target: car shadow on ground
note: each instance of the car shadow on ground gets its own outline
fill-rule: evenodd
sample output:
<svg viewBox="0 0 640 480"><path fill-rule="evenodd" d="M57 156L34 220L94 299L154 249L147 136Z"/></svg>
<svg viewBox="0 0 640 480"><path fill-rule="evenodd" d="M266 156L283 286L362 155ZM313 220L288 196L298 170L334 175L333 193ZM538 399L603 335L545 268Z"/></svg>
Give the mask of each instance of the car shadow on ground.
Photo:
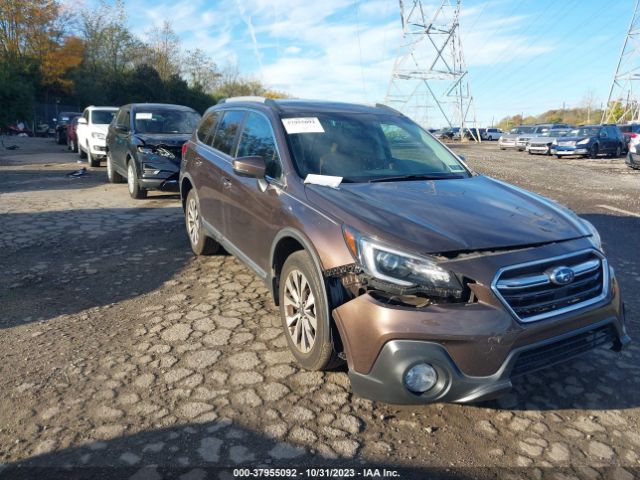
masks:
<svg viewBox="0 0 640 480"><path fill-rule="evenodd" d="M112 208L7 214L0 217L0 293L1 316L0 329L37 321L47 320L65 314L74 314L90 308L124 301L155 290L174 277L193 258L183 224L183 214L179 204L174 207L154 208Z"/></svg>
<svg viewBox="0 0 640 480"><path fill-rule="evenodd" d="M394 461L374 462L357 455L353 458L321 454L314 449L276 440L254 430L223 420L210 422L188 424L138 433L109 440L98 440L74 447L39 455L7 465L0 472L0 478L23 479L39 478L72 480L105 478L112 479L126 478L138 480L183 479L232 479L252 476L249 471L241 472L236 469L281 469L281 473L254 475L283 478L355 478L367 476L377 478L396 476L404 480L485 479L505 478L508 473L525 473L521 469L466 467L406 467ZM342 469L343 473L324 471L312 472L324 468ZM568 467L553 470L572 474L572 469ZM383 475L382 470L395 471L397 475ZM378 475L363 473L378 468ZM531 478L519 474L516 478Z"/></svg>

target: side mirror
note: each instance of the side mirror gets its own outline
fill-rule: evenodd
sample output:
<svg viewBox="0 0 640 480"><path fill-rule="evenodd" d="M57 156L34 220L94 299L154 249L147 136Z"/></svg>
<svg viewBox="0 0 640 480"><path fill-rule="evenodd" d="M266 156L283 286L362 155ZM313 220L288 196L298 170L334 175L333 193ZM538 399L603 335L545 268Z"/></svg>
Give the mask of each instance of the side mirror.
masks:
<svg viewBox="0 0 640 480"><path fill-rule="evenodd" d="M77 123L79 124L86 125L88 123L86 119L84 117L80 117L82 118L79 118Z"/></svg>
<svg viewBox="0 0 640 480"><path fill-rule="evenodd" d="M240 176L261 179L265 177L266 167L263 157L257 156L249 156L247 157L240 157L233 160L232 166L235 173Z"/></svg>

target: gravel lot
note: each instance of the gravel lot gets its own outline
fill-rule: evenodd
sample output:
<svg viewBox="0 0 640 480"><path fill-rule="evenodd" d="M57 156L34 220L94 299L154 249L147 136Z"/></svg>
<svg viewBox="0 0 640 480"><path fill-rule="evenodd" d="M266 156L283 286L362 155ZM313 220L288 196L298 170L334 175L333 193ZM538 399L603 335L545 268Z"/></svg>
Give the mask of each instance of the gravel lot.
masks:
<svg viewBox="0 0 640 480"><path fill-rule="evenodd" d="M0 150L0 452L0 476L34 476L36 472L72 476L133 476L137 478L205 478L207 466L253 467L381 465L410 468L404 477L425 478L424 468L438 468L442 476L505 476L507 467L516 478L634 478L640 471L640 300L640 172L627 169L622 159L572 160L501 151L493 144L455 146L474 169L561 201L595 224L601 231L607 252L619 277L627 307L630 334L637 342L620 355L601 350L556 368L518 379L514 393L497 402L473 406L441 405L402 407L379 404L352 396L345 371L321 373L300 371L287 349L277 313L261 281L231 255L195 259L190 252L177 196L153 192L147 201L130 200L125 185L107 185L105 167L93 169L81 179L65 176L78 167L77 158L49 139L4 139L20 146L17 151Z"/></svg>

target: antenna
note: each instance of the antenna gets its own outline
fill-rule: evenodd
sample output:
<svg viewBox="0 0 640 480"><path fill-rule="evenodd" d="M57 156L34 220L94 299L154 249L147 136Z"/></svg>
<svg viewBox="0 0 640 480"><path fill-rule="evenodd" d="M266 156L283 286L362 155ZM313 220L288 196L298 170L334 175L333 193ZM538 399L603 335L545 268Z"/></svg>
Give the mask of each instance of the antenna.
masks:
<svg viewBox="0 0 640 480"><path fill-rule="evenodd" d="M461 0L439 0L437 8L424 5L421 0L399 1L403 38L394 65L386 96L385 103L403 112L425 127L440 127L443 123L451 127L460 127L461 134L468 128L475 128L475 109L469 87L468 72L464 58L459 32L459 21ZM472 136L476 139L477 131L471 131ZM427 15L427 9L433 10Z"/></svg>
<svg viewBox="0 0 640 480"><path fill-rule="evenodd" d="M600 123L619 123L625 121L640 121L640 101L638 97L638 87L640 87L640 0L636 0L632 18L622 49L613 80L605 110Z"/></svg>

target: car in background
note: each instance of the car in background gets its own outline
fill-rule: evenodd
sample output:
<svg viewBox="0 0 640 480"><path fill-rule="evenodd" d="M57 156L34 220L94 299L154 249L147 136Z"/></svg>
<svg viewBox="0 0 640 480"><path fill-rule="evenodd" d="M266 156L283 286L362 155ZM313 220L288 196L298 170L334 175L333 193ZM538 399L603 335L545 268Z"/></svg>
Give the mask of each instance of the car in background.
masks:
<svg viewBox="0 0 640 480"><path fill-rule="evenodd" d="M628 151L625 158L625 163L631 168L636 169L640 169L640 135L636 134L636 135L630 137L628 145Z"/></svg>
<svg viewBox="0 0 640 480"><path fill-rule="evenodd" d="M548 129L536 136L530 138L526 146L526 151L530 154L538 154L551 155L551 148L554 140L566 136L570 131L570 129L564 129L554 128L552 129Z"/></svg>
<svg viewBox="0 0 640 480"><path fill-rule="evenodd" d="M66 133L67 145L68 149L74 153L78 153L77 134L77 130L78 120L82 117L76 116L70 120L66 126Z"/></svg>
<svg viewBox="0 0 640 480"><path fill-rule="evenodd" d="M568 135L552 142L552 147L551 152L559 158L566 156L578 155L584 157L596 158L601 154L605 154L610 157L619 157L625 147L625 142L624 137L617 125L613 124L606 124L602 125L587 125L578 127L570 131Z"/></svg>
<svg viewBox="0 0 640 480"><path fill-rule="evenodd" d="M476 141L481 140L486 130L485 128L469 127L465 127L465 138L467 139Z"/></svg>
<svg viewBox="0 0 640 480"><path fill-rule="evenodd" d="M179 180L186 234L195 255L211 255L223 248L248 266L264 282L280 312L281 329L294 359L306 370L333 370L346 360L353 393L389 403L475 402L500 396L512 388L512 378L562 362L599 346L619 350L630 341L626 330L621 295L595 227L566 208L520 188L471 171L456 154L407 117L383 105L369 106L323 101L231 98L207 110L193 136L185 145ZM599 358L616 368L609 355Z"/></svg>
<svg viewBox="0 0 640 480"><path fill-rule="evenodd" d="M460 127L449 127L451 128L446 128L442 133L440 138L442 139L446 139L451 140L460 138Z"/></svg>
<svg viewBox="0 0 640 480"><path fill-rule="evenodd" d="M483 137L482 135L482 140L486 140L490 141L497 140L503 135L503 130L499 128L496 128L492 127L490 128L486 128Z"/></svg>
<svg viewBox="0 0 640 480"><path fill-rule="evenodd" d="M58 145L63 145L67 143L66 134L66 125L70 122L73 117L79 116L83 115L79 112L60 112L56 119L55 132L55 140Z"/></svg>
<svg viewBox="0 0 640 480"><path fill-rule="evenodd" d="M109 183L119 183L126 179L130 196L135 199L146 198L148 190L177 191L183 144L190 138L200 119L200 115L194 110L186 106L166 104L137 103L120 107L113 122L109 125L106 140L107 174Z"/></svg>
<svg viewBox="0 0 640 480"><path fill-rule="evenodd" d="M520 125L509 130L507 133L503 133L500 137L498 141L498 145L501 150L512 148L516 148L516 141L519 136L529 133L533 132L533 126L527 125Z"/></svg>
<svg viewBox="0 0 640 480"><path fill-rule="evenodd" d="M549 130L556 129L568 129L572 128L569 124L537 124L533 126L532 125L532 129L522 134L516 138L516 148L520 151L525 151L529 142L531 138L538 136L545 132Z"/></svg>
<svg viewBox="0 0 640 480"><path fill-rule="evenodd" d="M640 135L640 123L628 123L630 124L618 125L618 126L623 134L625 141L625 152L628 152L629 150L632 139Z"/></svg>
<svg viewBox="0 0 640 480"><path fill-rule="evenodd" d="M78 152L81 159L86 158L91 167L98 167L102 159L106 158L106 136L109 125L117 112L118 108L105 106L100 107L94 106L89 106L84 111L81 118L78 121L77 133L78 141Z"/></svg>

